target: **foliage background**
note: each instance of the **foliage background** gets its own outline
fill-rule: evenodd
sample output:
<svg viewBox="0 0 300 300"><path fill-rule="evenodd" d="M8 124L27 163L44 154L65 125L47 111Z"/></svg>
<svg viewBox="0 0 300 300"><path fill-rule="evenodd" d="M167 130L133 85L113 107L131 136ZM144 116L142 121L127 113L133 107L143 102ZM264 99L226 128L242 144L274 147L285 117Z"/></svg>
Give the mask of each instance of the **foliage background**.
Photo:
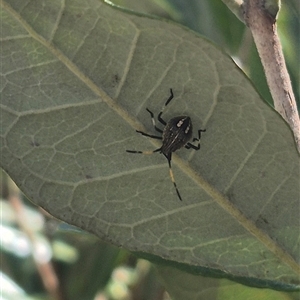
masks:
<svg viewBox="0 0 300 300"><path fill-rule="evenodd" d="M28 217L27 226L39 241L44 257L48 257L49 261L53 266L62 290L62 298L71 299L94 299L98 292L98 299L169 299L158 279L158 274L148 262L140 260L125 251L103 243L92 236L60 222L52 218L23 198L25 211ZM237 63L251 79L256 88L266 101L272 102L260 62L250 32L220 0L155 0L151 1L123 0L114 0L115 4L143 13L156 15L179 22L205 36L225 50ZM41 276L32 257L32 250L29 241L23 231L18 225L18 218L15 214L15 210L11 206L11 184L6 175L2 174L1 179L1 236L1 271L9 277L3 276L1 286L3 299L47 299L49 295L42 282ZM299 102L300 21L299 23L300 3L296 0L282 1L282 7L278 21L278 28L298 105L299 106ZM232 299L238 291L244 295L244 299L299 299L299 293L284 293L250 288L224 280L214 280L215 288L214 299Z"/></svg>
<svg viewBox="0 0 300 300"><path fill-rule="evenodd" d="M257 89L265 100L272 104L272 99L269 91L258 54L249 29L236 17L222 1L218 0L188 0L184 1L178 0L147 0L142 1L130 0L114 0L113 3L142 13L157 15L162 17L171 19L184 25L206 37L218 45L229 54L251 79ZM299 20L300 10L300 2L296 0L281 0L282 4L277 23L280 37L298 106L299 108L300 78L300 71L299 67L300 55L300 24Z"/></svg>

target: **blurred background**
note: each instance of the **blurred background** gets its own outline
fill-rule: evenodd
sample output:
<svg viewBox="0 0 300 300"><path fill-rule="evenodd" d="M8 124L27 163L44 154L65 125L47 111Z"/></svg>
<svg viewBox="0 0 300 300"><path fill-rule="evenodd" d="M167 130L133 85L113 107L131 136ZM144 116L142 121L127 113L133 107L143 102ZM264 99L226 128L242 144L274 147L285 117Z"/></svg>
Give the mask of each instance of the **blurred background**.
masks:
<svg viewBox="0 0 300 300"><path fill-rule="evenodd" d="M175 21L199 33L217 45L230 55L241 69L244 71L251 80L258 91L266 101L272 104L272 98L268 89L262 66L250 31L230 10L221 0L114 0L109 0L117 5L127 8L134 11L158 16ZM299 18L300 14L300 0L281 0L281 8L277 21L278 31L282 45L288 69L291 79L297 103L299 110L300 76L300 22Z"/></svg>
<svg viewBox="0 0 300 300"><path fill-rule="evenodd" d="M1 242L0 299L14 299L18 300L41 299L79 299L111 300L158 299L166 300L170 299L158 279L156 272L148 261L140 259L126 251L100 241L98 238L84 231L55 219L42 209L35 206L22 194L8 176L2 171L0 188L1 192L1 222L0 226Z"/></svg>

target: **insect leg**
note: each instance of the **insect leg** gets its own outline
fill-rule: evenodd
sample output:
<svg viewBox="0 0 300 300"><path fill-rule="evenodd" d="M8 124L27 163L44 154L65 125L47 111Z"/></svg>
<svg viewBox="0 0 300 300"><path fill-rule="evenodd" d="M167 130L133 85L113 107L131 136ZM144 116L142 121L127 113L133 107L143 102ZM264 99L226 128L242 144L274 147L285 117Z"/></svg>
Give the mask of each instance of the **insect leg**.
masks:
<svg viewBox="0 0 300 300"><path fill-rule="evenodd" d="M191 148L195 150L200 150L200 146L201 132L205 132L206 130L207 129L201 130L203 129L199 129L198 132L198 138L193 138L193 141L192 142L198 141L198 144L196 145L191 144L193 143L188 142L185 146L186 149L190 149Z"/></svg>
<svg viewBox="0 0 300 300"><path fill-rule="evenodd" d="M162 130L156 126L155 119L154 120L154 115L147 107L146 109L150 114L152 121L153 126L155 129L157 131L161 133L164 131Z"/></svg>
<svg viewBox="0 0 300 300"><path fill-rule="evenodd" d="M145 154L147 155L152 154L156 152L158 152L162 149L160 148L157 149L152 151L147 151L131 150L126 150L126 152L130 153L141 154Z"/></svg>
<svg viewBox="0 0 300 300"><path fill-rule="evenodd" d="M136 130L136 132L137 132L147 137L153 138L156 139L160 139L161 141L162 137L161 136L157 136L148 134L144 132Z"/></svg>
<svg viewBox="0 0 300 300"><path fill-rule="evenodd" d="M166 100L165 106L165 108L174 97L173 92L171 87L170 89L170 96L167 101Z"/></svg>
<svg viewBox="0 0 300 300"><path fill-rule="evenodd" d="M180 201L182 201L182 198L177 187L174 176L171 165L171 160L168 160L169 166L169 172L171 180L176 190L176 192Z"/></svg>
<svg viewBox="0 0 300 300"><path fill-rule="evenodd" d="M170 95L165 104L163 108L159 114L158 115L158 120L161 124L166 125L166 121L164 119L163 121L162 115L165 108L174 97L172 89L170 89Z"/></svg>
<svg viewBox="0 0 300 300"><path fill-rule="evenodd" d="M163 120L161 116L163 112L161 111L158 115L158 120L161 124L166 125L167 123Z"/></svg>
<svg viewBox="0 0 300 300"><path fill-rule="evenodd" d="M152 154L155 152L153 151L145 151L131 150L126 150L126 152L130 153L145 154Z"/></svg>

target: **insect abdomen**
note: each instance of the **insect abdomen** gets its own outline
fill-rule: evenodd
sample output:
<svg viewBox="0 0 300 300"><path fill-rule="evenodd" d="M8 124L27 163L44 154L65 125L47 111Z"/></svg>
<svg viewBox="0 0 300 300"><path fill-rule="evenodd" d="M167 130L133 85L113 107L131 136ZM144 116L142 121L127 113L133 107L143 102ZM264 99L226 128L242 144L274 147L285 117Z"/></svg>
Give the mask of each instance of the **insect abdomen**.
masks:
<svg viewBox="0 0 300 300"><path fill-rule="evenodd" d="M190 117L184 116L180 116L178 117L172 118L166 125L163 131L162 146L162 152L166 155L171 152L175 152L177 150L181 148L191 139L192 135L192 125Z"/></svg>

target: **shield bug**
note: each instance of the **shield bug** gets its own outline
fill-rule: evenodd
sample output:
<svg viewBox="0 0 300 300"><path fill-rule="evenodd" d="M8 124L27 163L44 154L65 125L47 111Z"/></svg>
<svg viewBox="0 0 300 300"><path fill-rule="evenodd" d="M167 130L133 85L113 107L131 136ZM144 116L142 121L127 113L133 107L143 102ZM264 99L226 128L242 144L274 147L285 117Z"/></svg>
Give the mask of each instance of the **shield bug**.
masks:
<svg viewBox="0 0 300 300"><path fill-rule="evenodd" d="M189 116L179 116L172 118L167 122L162 118L162 115L164 110L174 97L172 89L170 89L170 95L163 107L163 108L158 114L157 118L160 123L165 126L163 130L156 126L156 124L153 112L146 108L149 113L151 117L153 126L157 132L161 133L161 136L153 135L137 130L135 131L143 135L154 139L158 139L162 140L162 146L156 150L150 151L127 150L125 151L129 153L148 154L152 154L156 152L162 153L168 160L170 177L179 198L182 202L182 198L177 187L173 173L171 163L172 153L181 148L184 147L188 149L200 150L200 143L201 133L207 131L204 129L198 129L198 136L192 140L192 144L190 141L192 137L193 129L191 119ZM195 142L199 142L195 145L193 143Z"/></svg>

